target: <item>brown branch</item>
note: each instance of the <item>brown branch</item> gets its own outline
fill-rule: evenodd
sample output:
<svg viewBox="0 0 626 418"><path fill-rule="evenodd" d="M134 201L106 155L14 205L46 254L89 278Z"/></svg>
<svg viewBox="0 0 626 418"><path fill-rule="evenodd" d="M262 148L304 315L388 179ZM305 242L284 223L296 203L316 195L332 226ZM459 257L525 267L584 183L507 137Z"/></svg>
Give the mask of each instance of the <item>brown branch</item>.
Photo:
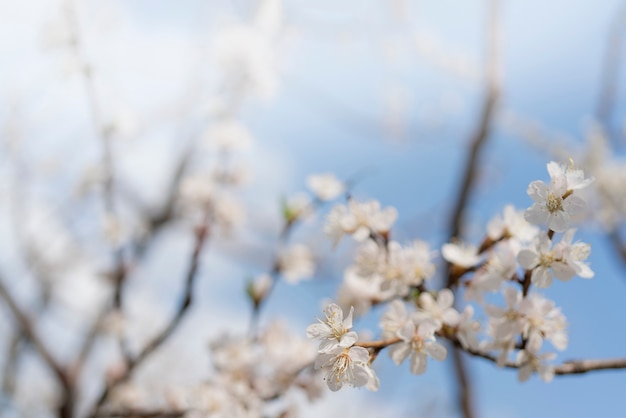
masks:
<svg viewBox="0 0 626 418"><path fill-rule="evenodd" d="M602 360L573 360L567 361L555 368L555 374L558 375L581 374L598 370L621 369L626 369L626 359L604 359Z"/></svg>
<svg viewBox="0 0 626 418"><path fill-rule="evenodd" d="M478 174L478 163L481 151L484 147L491 132L491 123L497 102L500 95L499 76L499 43L498 0L491 0L488 6L487 50L485 59L486 81L486 90L478 127L471 138L470 147L457 200L453 210L449 225L449 242L459 238L464 224L464 214L469 202ZM466 364L459 352L454 347L452 356L455 376L458 383L458 407L464 418L471 418L475 417L473 402L473 396ZM457 275L451 274L452 266L446 262L445 272L447 279L446 287L450 288L456 286L458 279Z"/></svg>
<svg viewBox="0 0 626 418"><path fill-rule="evenodd" d="M358 342L354 344L355 346L374 349L379 351L393 344L399 343L399 342L403 341L400 337L390 338L392 339L374 341L364 342Z"/></svg>
<svg viewBox="0 0 626 418"><path fill-rule="evenodd" d="M626 358L620 359L600 359L578 360L570 360L566 361L561 364L554 367L555 375L564 376L562 375L582 374L594 371L605 370L615 370L626 369ZM478 350L467 348L463 348L459 341L455 339L450 339L451 343L457 348L475 357L479 357L497 364L497 358L489 353ZM516 363L508 361L503 366L504 368L517 369L521 366Z"/></svg>
<svg viewBox="0 0 626 418"><path fill-rule="evenodd" d="M101 408L105 403L114 389L131 378L133 372L140 365L152 354L167 341L179 326L192 303L193 297L193 288L199 265L200 256L210 232L210 222L212 218L212 210L208 207L202 224L196 230L196 238L189 268L186 275L184 293L183 298L176 312L164 329L155 337L133 358L128 360L126 367L125 373L107 385L98 398L90 416L97 417Z"/></svg>
<svg viewBox="0 0 626 418"><path fill-rule="evenodd" d="M154 410L115 410L113 411L97 413L93 418L174 418L183 417L186 413L186 411L176 411Z"/></svg>
<svg viewBox="0 0 626 418"><path fill-rule="evenodd" d="M63 397L60 404L58 412L60 418L73 418L74 392L72 382L64 369L61 365L52 355L48 348L40 338L34 328L29 317L21 309L0 278L0 296L6 303L16 320L19 327L25 338L29 341L43 361L53 373L63 392Z"/></svg>

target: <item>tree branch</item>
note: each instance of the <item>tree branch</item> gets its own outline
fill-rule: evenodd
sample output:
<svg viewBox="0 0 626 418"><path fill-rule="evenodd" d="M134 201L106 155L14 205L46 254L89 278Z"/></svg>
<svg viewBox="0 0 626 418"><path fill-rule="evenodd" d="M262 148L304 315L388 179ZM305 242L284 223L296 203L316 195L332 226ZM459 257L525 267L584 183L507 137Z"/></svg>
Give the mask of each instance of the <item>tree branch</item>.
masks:
<svg viewBox="0 0 626 418"><path fill-rule="evenodd" d="M136 368L140 365L152 354L171 336L181 323L192 302L193 288L199 264L200 255L210 232L210 223L212 216L212 209L208 207L202 224L196 230L196 238L189 268L186 275L184 295L179 307L170 321L162 331L155 337L132 359L128 360L126 367L125 373L106 386L98 398L96 403L90 416L96 418L100 412L101 407L105 404L113 390L123 383L129 380Z"/></svg>
<svg viewBox="0 0 626 418"><path fill-rule="evenodd" d="M21 309L0 278L0 296L6 303L16 320L18 325L24 336L31 344L44 362L53 373L63 392L63 397L60 404L58 412L60 418L73 418L74 394L73 386L71 380L62 366L53 356L36 332L29 318Z"/></svg>

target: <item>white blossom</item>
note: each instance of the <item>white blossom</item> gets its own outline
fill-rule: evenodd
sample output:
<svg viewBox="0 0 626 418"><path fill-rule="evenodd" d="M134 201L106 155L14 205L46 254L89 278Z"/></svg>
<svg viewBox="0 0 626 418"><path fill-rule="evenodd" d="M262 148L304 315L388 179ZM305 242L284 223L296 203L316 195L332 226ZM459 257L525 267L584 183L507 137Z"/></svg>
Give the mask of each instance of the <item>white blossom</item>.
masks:
<svg viewBox="0 0 626 418"><path fill-rule="evenodd" d="M239 152L248 150L252 142L252 136L248 129L240 122L235 119L227 119L219 120L210 125L204 135L204 139L208 145L216 149L221 152Z"/></svg>
<svg viewBox="0 0 626 418"><path fill-rule="evenodd" d="M478 332L480 329L480 323L474 319L474 309L471 305L467 305L461 313L456 326L456 336L462 346L467 349L476 349L479 347L478 336Z"/></svg>
<svg viewBox="0 0 626 418"><path fill-rule="evenodd" d="M287 221L291 221L302 218L311 212L311 200L310 196L306 193L297 193L287 198L283 203L283 213L284 217Z"/></svg>
<svg viewBox="0 0 626 418"><path fill-rule="evenodd" d="M532 283L538 287L543 288L549 287L552 283L553 275L560 280L565 281L569 281L577 274L583 278L590 278L594 276L593 272L585 262L590 254L590 245L579 242L572 244L573 236L576 230L570 229L563 236L561 241L552 248L552 242L546 234L540 234L535 240L532 248L521 250L518 256L518 260L521 266L528 270L532 270L531 279Z"/></svg>
<svg viewBox="0 0 626 418"><path fill-rule="evenodd" d="M372 305L388 300L395 295L394 289L388 288L383 291L384 278L377 274L367 276L363 276L358 273L357 269L353 266L346 269L344 273L344 279L341 286L338 291L338 301L340 305L346 308L354 305L354 315L361 316L368 312Z"/></svg>
<svg viewBox="0 0 626 418"><path fill-rule="evenodd" d="M523 317L523 323L522 336L527 341L526 346L526 350L532 353L536 353L540 350L543 340L549 340L555 348L562 351L567 347L568 341L566 330L567 322L565 317L559 309L555 307L554 302L538 294L532 293L522 300L519 305L519 312Z"/></svg>
<svg viewBox="0 0 626 418"><path fill-rule="evenodd" d="M494 340L507 342L512 340L522 332L524 324L522 316L519 311L519 304L522 300L522 293L516 289L511 287L507 287L503 289L506 304L506 308L493 305L488 305L484 308L489 317L489 330Z"/></svg>
<svg viewBox="0 0 626 418"><path fill-rule="evenodd" d="M489 257L485 263L476 272L472 278L467 284L467 289L464 298L482 301L482 293L487 291L494 292L499 290L503 283L509 280L516 274L517 265L516 254L508 240L499 244L495 250L489 253Z"/></svg>
<svg viewBox="0 0 626 418"><path fill-rule="evenodd" d="M343 193L345 189L345 185L331 173L324 173L326 174L310 175L307 179L307 184L309 188L320 201L327 201L335 199Z"/></svg>
<svg viewBox="0 0 626 418"><path fill-rule="evenodd" d="M482 258L478 252L478 248L472 244L464 243L447 243L442 246L442 255L445 260L452 264L466 268L470 268L479 264Z"/></svg>
<svg viewBox="0 0 626 418"><path fill-rule="evenodd" d="M488 237L492 240L498 240L504 237L509 237L523 243L529 242L535 237L539 230L537 227L527 222L524 216L524 210L517 211L513 205L507 205L504 209L502 215L498 215L491 220L487 225L487 231Z"/></svg>
<svg viewBox="0 0 626 418"><path fill-rule="evenodd" d="M397 242L391 241L384 248L372 239L365 241L361 246L355 258L355 267L358 274L364 277L378 276L382 278L381 285L383 291L391 290L394 294L402 296L407 295L411 286L418 286L434 275L435 266L432 260L434 253L429 249L428 244L422 241L416 240L408 246L403 246Z"/></svg>
<svg viewBox="0 0 626 418"><path fill-rule="evenodd" d="M397 212L395 208L391 207L381 209L379 202L374 200L361 203L351 199L347 206L343 205L338 205L334 207L328 215L324 230L327 235L332 238L335 244L346 234L352 235L355 240L360 241L366 240L372 233L383 234L388 233L397 217Z"/></svg>
<svg viewBox="0 0 626 418"><path fill-rule="evenodd" d="M325 378L328 386L332 391L337 391L342 388L344 384L356 387L366 386L370 390L374 391L378 389L378 379L372 369L368 366L369 360L369 352L363 347L354 347L345 348L336 346L328 352L320 354L315 362L315 369L326 367L330 368Z"/></svg>
<svg viewBox="0 0 626 418"><path fill-rule="evenodd" d="M536 372L544 382L550 382L554 376L554 367L546 364L544 362L552 360L557 356L553 353L546 353L539 355L537 355L525 350L520 350L517 356L517 363L519 367L518 372L518 379L520 382L524 382L528 380L533 372Z"/></svg>
<svg viewBox="0 0 626 418"><path fill-rule="evenodd" d="M401 301L396 299L390 303L387 310L381 318L380 325L383 331L382 336L385 339L390 339L398 336L398 332L403 329L410 319L409 315L407 312L405 304Z"/></svg>
<svg viewBox="0 0 626 418"><path fill-rule="evenodd" d="M344 348L351 347L358 339L357 333L353 331L349 331L352 327L353 308L351 308L348 316L344 319L343 310L337 305L331 302L324 310L325 320L318 319L319 323L308 326L306 332L308 338L322 340L318 350L321 353L327 353L331 351L336 347Z"/></svg>
<svg viewBox="0 0 626 418"><path fill-rule="evenodd" d="M588 186L594 178L585 178L583 171L563 167L554 162L550 162L547 166L551 179L550 186L541 181L534 181L529 185L527 192L534 202L532 206L526 210L525 215L526 220L533 224L547 224L550 229L556 232L562 232L569 228L571 222L582 214L586 206L585 200L575 195L575 191Z"/></svg>
<svg viewBox="0 0 626 418"><path fill-rule="evenodd" d="M457 325L459 318L459 314L453 306L454 304L454 295L450 289L443 289L438 292L436 300L430 293L421 293L418 300L419 308L418 314L415 316L419 319L417 320L426 319L432 320L438 331L445 324L451 326Z"/></svg>
<svg viewBox="0 0 626 418"><path fill-rule="evenodd" d="M392 345L388 348L390 357L398 366L409 356L410 370L413 374L422 374L426 371L427 365L427 356L442 362L447 356L447 349L442 345L437 343L434 335L436 328L436 324L431 321L417 322L410 320L395 334L403 341Z"/></svg>
<svg viewBox="0 0 626 418"><path fill-rule="evenodd" d="M292 283L296 283L304 279L308 279L312 277L314 273L315 265L312 252L310 250L307 246L300 244L296 244L282 250L278 257L278 269L287 282Z"/></svg>

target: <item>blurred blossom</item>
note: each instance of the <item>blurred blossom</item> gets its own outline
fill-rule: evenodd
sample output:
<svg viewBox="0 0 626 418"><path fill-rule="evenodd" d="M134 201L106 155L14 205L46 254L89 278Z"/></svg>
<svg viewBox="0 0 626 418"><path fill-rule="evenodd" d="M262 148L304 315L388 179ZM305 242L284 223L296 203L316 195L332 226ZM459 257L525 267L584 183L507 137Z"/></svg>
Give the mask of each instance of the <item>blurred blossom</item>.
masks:
<svg viewBox="0 0 626 418"><path fill-rule="evenodd" d="M312 252L307 246L300 244L295 244L282 250L279 255L278 260L278 269L287 282L292 283L296 283L302 280L311 278L314 274L315 264Z"/></svg>
<svg viewBox="0 0 626 418"><path fill-rule="evenodd" d="M204 139L209 146L218 151L226 153L247 151L251 146L253 139L251 134L247 128L240 122L234 119L224 119L218 120L211 124L204 134Z"/></svg>
<svg viewBox="0 0 626 418"><path fill-rule="evenodd" d="M324 173L326 174L311 175L307 177L307 185L317 198L323 201L327 201L332 200L340 196L345 190L345 185L331 173Z"/></svg>

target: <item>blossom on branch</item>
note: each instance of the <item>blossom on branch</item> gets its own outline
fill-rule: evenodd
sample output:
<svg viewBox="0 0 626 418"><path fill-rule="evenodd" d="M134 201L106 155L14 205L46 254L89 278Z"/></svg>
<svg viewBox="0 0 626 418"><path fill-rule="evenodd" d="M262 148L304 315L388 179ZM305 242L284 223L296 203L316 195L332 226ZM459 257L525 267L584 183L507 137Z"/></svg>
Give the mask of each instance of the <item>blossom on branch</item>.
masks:
<svg viewBox="0 0 626 418"><path fill-rule="evenodd" d="M352 327L353 308L351 308L348 315L344 320L343 310L337 305L331 302L324 310L325 320L318 319L319 323L308 326L306 332L308 338L322 340L318 350L321 354L330 352L337 347L344 348L352 346L358 339L357 333L353 331L349 331Z"/></svg>
<svg viewBox="0 0 626 418"><path fill-rule="evenodd" d="M553 276L562 281L570 281L576 274L583 278L591 278L595 275L588 265L584 262L589 256L591 251L589 244L580 242L572 243L574 233L576 229L570 229L563 236L560 242L552 248L552 241L547 234L539 234L535 240L532 247L528 249L524 249L519 252L518 261L522 267L528 270L532 270L531 279L532 283L538 287L543 288L549 287L552 284Z"/></svg>
<svg viewBox="0 0 626 418"><path fill-rule="evenodd" d="M577 219L584 211L587 203L580 197L575 195L575 191L586 187L593 182L593 178L585 178L582 170L564 167L554 162L550 162L546 165L551 178L550 184L546 185L543 181L533 181L528 187L527 192L534 202L532 206L525 211L525 219L532 224L547 224L550 229L556 232L562 232L568 229L572 221Z"/></svg>
<svg viewBox="0 0 626 418"><path fill-rule="evenodd" d="M373 371L368 365L369 361L369 353L367 349L353 346L348 348L344 348L339 346L336 346L328 352L320 354L315 362L315 369L329 367L330 369L325 377L328 387L333 391L338 391L345 384L356 387L366 386L370 390L374 391L378 390L379 384L378 378Z"/></svg>
<svg viewBox="0 0 626 418"><path fill-rule="evenodd" d="M345 190L345 185L341 181L337 179L335 175L331 173L324 173L326 174L310 175L307 179L307 184L309 188L319 200L324 201L332 200L340 196Z"/></svg>
<svg viewBox="0 0 626 418"><path fill-rule="evenodd" d="M397 218L397 210L393 207L388 207L381 209L380 202L373 200L361 203L351 199L347 206L343 205L338 205L334 207L328 215L324 231L337 244L345 234L352 235L355 240L360 241L364 241L372 234L386 235Z"/></svg>

